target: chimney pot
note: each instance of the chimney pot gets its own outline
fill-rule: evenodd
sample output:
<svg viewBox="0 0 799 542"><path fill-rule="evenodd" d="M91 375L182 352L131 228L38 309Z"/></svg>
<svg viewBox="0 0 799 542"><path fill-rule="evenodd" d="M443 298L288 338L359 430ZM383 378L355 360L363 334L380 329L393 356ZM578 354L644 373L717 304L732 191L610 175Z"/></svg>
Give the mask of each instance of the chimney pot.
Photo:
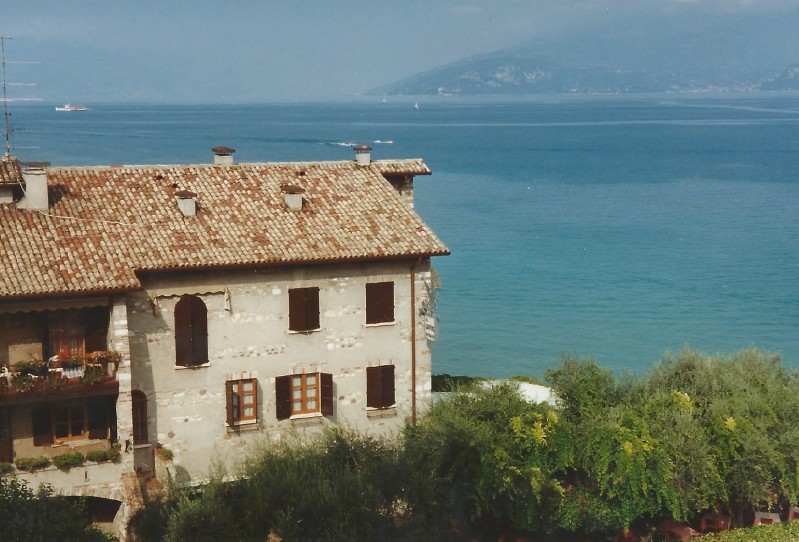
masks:
<svg viewBox="0 0 799 542"><path fill-rule="evenodd" d="M236 152L234 149L222 146L218 146L211 149L214 154L214 165L231 165L235 162L232 155Z"/></svg>
<svg viewBox="0 0 799 542"><path fill-rule="evenodd" d="M354 148L356 155L356 163L360 166L368 166L371 162L371 158L370 153L373 148L366 146L355 146Z"/></svg>

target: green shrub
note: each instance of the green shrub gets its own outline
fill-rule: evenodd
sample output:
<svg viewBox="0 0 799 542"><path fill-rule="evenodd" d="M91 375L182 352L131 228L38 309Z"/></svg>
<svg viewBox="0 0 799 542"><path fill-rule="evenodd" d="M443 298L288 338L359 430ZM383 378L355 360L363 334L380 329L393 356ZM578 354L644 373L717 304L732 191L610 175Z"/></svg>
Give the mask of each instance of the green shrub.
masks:
<svg viewBox="0 0 799 542"><path fill-rule="evenodd" d="M736 529L708 535L696 540L700 540L704 542L796 542L799 538L799 522L793 520L793 522L770 525L765 525L757 527Z"/></svg>
<svg viewBox="0 0 799 542"><path fill-rule="evenodd" d="M77 451L72 451L53 457L53 462L58 469L65 470L69 470L70 468L83 465L85 458L83 454Z"/></svg>
<svg viewBox="0 0 799 542"><path fill-rule="evenodd" d="M162 447L157 449L157 453L160 458L165 461L172 461L174 457L174 452L170 449Z"/></svg>
<svg viewBox="0 0 799 542"><path fill-rule="evenodd" d="M0 462L0 476L11 473L14 469L14 465L10 463L2 462Z"/></svg>
<svg viewBox="0 0 799 542"><path fill-rule="evenodd" d="M93 461L99 463L109 461L115 461L119 459L120 453L120 447L119 443L114 443L109 449L103 450L93 450L86 453L86 460Z"/></svg>
<svg viewBox="0 0 799 542"><path fill-rule="evenodd" d="M39 456L37 457L23 457L15 459L15 464L18 469L30 472L50 466L50 459L45 456Z"/></svg>

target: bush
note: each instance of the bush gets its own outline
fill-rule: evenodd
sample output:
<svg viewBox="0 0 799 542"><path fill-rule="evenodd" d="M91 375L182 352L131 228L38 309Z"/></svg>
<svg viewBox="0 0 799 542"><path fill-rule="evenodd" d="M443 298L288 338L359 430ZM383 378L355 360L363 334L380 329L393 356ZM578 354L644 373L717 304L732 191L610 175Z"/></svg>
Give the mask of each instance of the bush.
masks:
<svg viewBox="0 0 799 542"><path fill-rule="evenodd" d="M157 454L162 460L167 461L172 461L174 457L174 452L170 449L162 447L157 448Z"/></svg>
<svg viewBox="0 0 799 542"><path fill-rule="evenodd" d="M55 456L52 460L56 467L62 470L68 470L73 467L77 467L83 465L85 458L83 454L77 451L73 451Z"/></svg>
<svg viewBox="0 0 799 542"><path fill-rule="evenodd" d="M99 463L118 460L120 455L120 447L119 443L114 443L108 450L93 450L86 453L86 460L93 461Z"/></svg>
<svg viewBox="0 0 799 542"><path fill-rule="evenodd" d="M14 465L10 463L2 462L0 462L0 476L11 473L14 469Z"/></svg>
<svg viewBox="0 0 799 542"><path fill-rule="evenodd" d="M36 470L44 468L50 465L50 459L45 456L41 456L37 457L25 457L17 458L14 462L17 468L17 469L32 472Z"/></svg>
<svg viewBox="0 0 799 542"><path fill-rule="evenodd" d="M796 542L799 538L799 521L771 525L765 525L757 527L731 530L705 536L698 540L705 542Z"/></svg>

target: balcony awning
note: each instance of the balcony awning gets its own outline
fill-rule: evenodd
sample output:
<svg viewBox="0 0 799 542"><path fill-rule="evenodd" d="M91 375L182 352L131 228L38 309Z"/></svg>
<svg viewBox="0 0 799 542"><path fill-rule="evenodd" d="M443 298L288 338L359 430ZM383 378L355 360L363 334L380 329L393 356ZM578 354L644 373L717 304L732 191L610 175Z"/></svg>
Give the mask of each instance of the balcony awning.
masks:
<svg viewBox="0 0 799 542"><path fill-rule="evenodd" d="M110 306L111 302L110 297L104 296L102 297L70 298L59 298L47 299L23 302L7 303L0 303L0 314L18 313L25 312L35 312L49 310L57 310L94 307Z"/></svg>

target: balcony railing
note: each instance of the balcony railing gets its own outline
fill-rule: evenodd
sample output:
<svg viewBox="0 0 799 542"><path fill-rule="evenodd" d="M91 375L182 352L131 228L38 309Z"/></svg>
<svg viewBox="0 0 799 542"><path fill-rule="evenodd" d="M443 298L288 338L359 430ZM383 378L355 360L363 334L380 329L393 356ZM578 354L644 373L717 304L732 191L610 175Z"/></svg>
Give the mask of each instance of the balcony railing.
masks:
<svg viewBox="0 0 799 542"><path fill-rule="evenodd" d="M0 367L0 403L33 400L66 396L77 392L83 396L97 394L104 394L118 388L116 377L120 356L118 352L105 351L91 353L84 357L71 357L59 359L58 355L46 361L34 360L17 362L12 368Z"/></svg>

